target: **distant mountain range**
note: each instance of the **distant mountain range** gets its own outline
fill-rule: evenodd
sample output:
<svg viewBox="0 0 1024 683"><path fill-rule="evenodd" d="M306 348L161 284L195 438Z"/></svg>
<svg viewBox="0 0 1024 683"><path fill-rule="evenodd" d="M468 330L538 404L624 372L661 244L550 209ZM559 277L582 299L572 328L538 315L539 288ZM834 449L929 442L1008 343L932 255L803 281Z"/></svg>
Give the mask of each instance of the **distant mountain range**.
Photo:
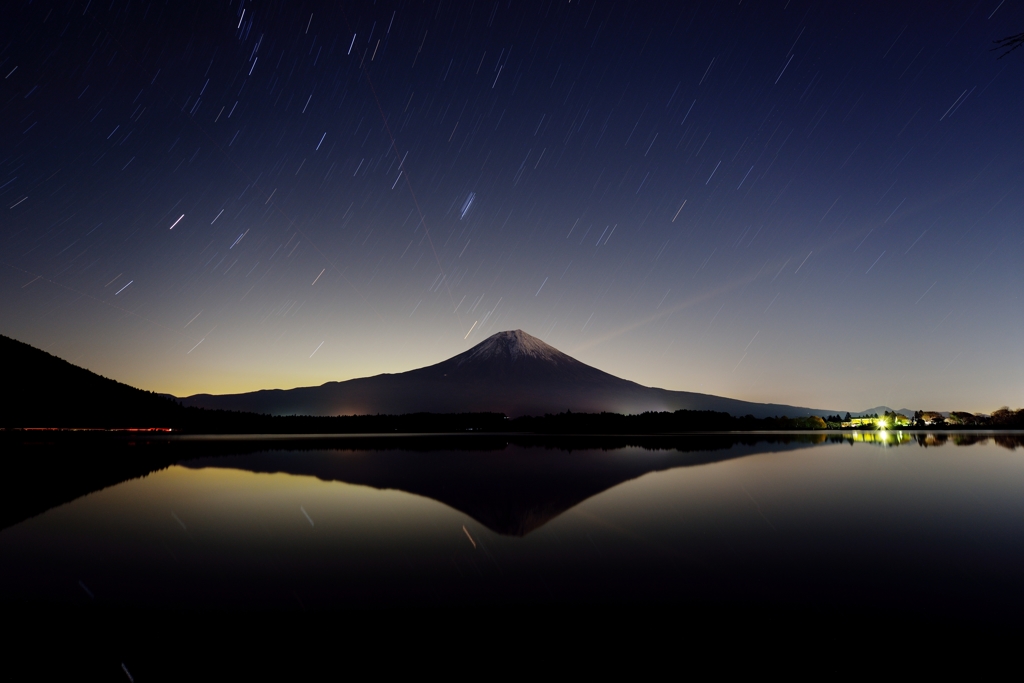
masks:
<svg viewBox="0 0 1024 683"><path fill-rule="evenodd" d="M591 413L610 412L625 414L649 411L706 410L758 417L785 416L791 417L826 416L840 411L742 401L713 395L647 387L590 367L521 330L498 332L467 351L442 362L416 370L285 390L277 389L225 395L199 394L180 399L185 406L280 415L327 415L495 412L513 417L570 411Z"/></svg>
<svg viewBox="0 0 1024 683"><path fill-rule="evenodd" d="M887 412L895 412L909 418L913 418L915 410L904 408L899 409L895 411L891 408L885 405L867 409L859 412L851 413L851 417L858 418L876 414L880 416ZM944 414L948 416L948 412Z"/></svg>

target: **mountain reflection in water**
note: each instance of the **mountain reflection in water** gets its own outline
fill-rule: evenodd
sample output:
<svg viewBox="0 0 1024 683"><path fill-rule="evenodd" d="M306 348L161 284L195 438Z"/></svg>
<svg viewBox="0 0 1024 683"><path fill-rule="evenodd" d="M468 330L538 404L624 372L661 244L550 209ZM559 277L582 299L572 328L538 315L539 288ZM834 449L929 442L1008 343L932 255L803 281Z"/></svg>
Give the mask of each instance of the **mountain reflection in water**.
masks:
<svg viewBox="0 0 1024 683"><path fill-rule="evenodd" d="M167 436L71 432L0 434L5 457L0 462L0 530L77 498L176 464L194 468L225 467L256 472L281 472L411 492L430 497L473 516L498 533L522 536L594 494L646 473L737 458L748 454L831 443L932 447L994 444L1011 450L1024 446L1024 434L1003 432L935 432L867 431L800 433L662 435L658 436L550 436L475 434L443 435ZM615 457L614 452L633 446L649 452L647 458Z"/></svg>
<svg viewBox="0 0 1024 683"><path fill-rule="evenodd" d="M201 438L38 434L5 443L0 480L6 527L0 533L0 605L53 603L69 605L246 610L519 605L702 605L706 608L825 610L834 615L878 613L1006 621L1024 610L1024 461L1020 433L836 433L583 437L481 435Z"/></svg>
<svg viewBox="0 0 1024 683"><path fill-rule="evenodd" d="M547 440L534 444L498 443L489 450L444 450L427 453L409 450L360 450L343 448L307 451L280 451L189 460L180 464L190 468L229 468L259 473L282 473L315 477L321 480L364 485L380 489L395 489L431 498L467 514L496 533L513 536L526 535L586 499L622 483L651 472L707 464L749 455L799 448L825 442L818 434L762 437L705 436L661 441L646 441L647 453L621 452L630 440L583 440L579 439Z"/></svg>

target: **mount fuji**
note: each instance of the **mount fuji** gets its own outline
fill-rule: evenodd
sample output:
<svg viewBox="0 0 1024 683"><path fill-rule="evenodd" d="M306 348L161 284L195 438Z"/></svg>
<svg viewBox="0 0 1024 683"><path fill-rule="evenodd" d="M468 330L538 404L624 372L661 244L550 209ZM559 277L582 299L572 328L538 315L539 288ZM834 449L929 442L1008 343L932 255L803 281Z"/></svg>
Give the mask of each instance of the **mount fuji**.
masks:
<svg viewBox="0 0 1024 683"><path fill-rule="evenodd" d="M571 412L636 414L647 411L708 410L759 417L780 416L797 417L830 415L830 411L776 404L756 403L704 394L647 387L607 373L579 361L521 330L498 332L467 351L437 364L401 373L379 375L310 387L221 395L199 394L180 399L185 406L284 415L324 415L499 412L511 417Z"/></svg>

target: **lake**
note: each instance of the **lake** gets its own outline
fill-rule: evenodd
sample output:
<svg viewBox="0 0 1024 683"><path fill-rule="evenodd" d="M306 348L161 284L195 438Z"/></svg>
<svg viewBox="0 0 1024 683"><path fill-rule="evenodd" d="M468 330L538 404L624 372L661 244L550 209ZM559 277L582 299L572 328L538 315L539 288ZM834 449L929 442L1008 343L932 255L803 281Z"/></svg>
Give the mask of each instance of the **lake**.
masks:
<svg viewBox="0 0 1024 683"><path fill-rule="evenodd" d="M0 532L0 601L6 605L95 606L142 609L300 612L386 608L671 605L729 609L788 610L965 620L987 625L1011 621L1024 606L1024 435L980 433L831 433L826 434L694 435L671 437L538 437L487 435L403 437L160 438L39 437L8 451L7 460L32 464L6 476L8 501L14 488L22 492L4 513L8 526ZM41 494L49 483L63 492L66 503ZM85 475L110 460L108 480ZM77 468L71 482L60 474Z"/></svg>

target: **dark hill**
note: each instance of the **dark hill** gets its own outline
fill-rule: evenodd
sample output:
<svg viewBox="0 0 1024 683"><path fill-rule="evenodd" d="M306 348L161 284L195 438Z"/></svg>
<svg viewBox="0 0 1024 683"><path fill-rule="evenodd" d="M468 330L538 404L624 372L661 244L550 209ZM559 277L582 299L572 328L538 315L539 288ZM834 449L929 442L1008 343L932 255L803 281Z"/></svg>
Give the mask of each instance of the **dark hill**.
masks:
<svg viewBox="0 0 1024 683"><path fill-rule="evenodd" d="M0 335L0 353L4 360L5 372L0 423L5 427L32 428L147 428L176 426L181 420L184 409L172 399L106 378L22 342Z"/></svg>

